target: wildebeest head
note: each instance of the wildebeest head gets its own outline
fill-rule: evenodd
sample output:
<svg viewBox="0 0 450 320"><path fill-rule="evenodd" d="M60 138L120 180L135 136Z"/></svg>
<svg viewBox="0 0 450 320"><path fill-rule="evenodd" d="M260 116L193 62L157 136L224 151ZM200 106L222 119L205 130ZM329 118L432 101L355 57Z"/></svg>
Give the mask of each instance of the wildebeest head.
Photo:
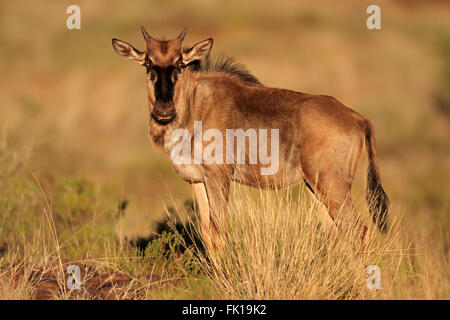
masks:
<svg viewBox="0 0 450 320"><path fill-rule="evenodd" d="M196 44L191 48L187 50L183 50L182 44L186 33L186 27L175 39L167 40L158 40L149 35L143 26L142 31L146 44L146 50L142 52L132 46L128 43L114 38L112 41L113 47L119 55L128 59L136 61L146 68L147 78L147 88L149 107L151 116L160 124L164 125L169 123L174 120L176 116L176 112L174 104L175 89L179 78L179 75L188 64L201 59L208 55L213 44L213 39L209 38Z"/></svg>

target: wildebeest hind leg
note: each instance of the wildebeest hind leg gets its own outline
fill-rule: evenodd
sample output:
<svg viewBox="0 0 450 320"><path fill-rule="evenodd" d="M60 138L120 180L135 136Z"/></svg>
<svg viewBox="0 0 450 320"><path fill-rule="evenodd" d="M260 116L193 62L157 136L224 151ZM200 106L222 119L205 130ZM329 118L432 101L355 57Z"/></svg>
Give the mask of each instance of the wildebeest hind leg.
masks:
<svg viewBox="0 0 450 320"><path fill-rule="evenodd" d="M356 229L363 245L365 245L368 239L367 228L359 218L357 213L353 205L351 195L351 183L352 179L338 179L339 175L333 175L333 172L328 171L327 173L322 172L322 173L316 176L320 178L315 179L311 177L305 179L319 201L325 204L338 230L342 232L350 231ZM312 183L309 181L316 181L316 183Z"/></svg>
<svg viewBox="0 0 450 320"><path fill-rule="evenodd" d="M305 181L305 183L309 192L314 200L317 204L318 216L321 223L327 232L331 235L336 233L337 229L336 224L335 224L333 219L330 214L328 209L320 200L315 193L315 192L312 187L311 187L307 181Z"/></svg>

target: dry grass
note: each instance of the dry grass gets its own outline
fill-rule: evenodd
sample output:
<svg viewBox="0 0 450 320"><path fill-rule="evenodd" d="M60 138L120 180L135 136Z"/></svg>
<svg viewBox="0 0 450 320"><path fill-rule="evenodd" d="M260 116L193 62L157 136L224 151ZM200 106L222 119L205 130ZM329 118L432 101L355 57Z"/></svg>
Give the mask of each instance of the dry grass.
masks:
<svg viewBox="0 0 450 320"><path fill-rule="evenodd" d="M200 258L205 272L210 277L226 299L387 299L448 298L449 283L447 263L443 251L437 251L433 257L426 254L425 248L416 248L405 242L405 236L401 221L392 221L388 233L382 235L372 227L370 244L362 251L358 250L359 235L350 230L337 234L330 234L319 222L318 214L322 207L315 202L311 202L308 195L303 191L294 196L291 190L271 192L256 191L237 185L234 189L233 205L230 212L229 231L224 251L212 251ZM367 268L370 264L381 267L381 290L371 290L367 288Z"/></svg>
<svg viewBox="0 0 450 320"><path fill-rule="evenodd" d="M77 232L69 236L59 233L55 226L56 213L36 176L31 175L40 192L43 206L41 216L36 218L31 239L16 239L16 252L9 250L7 255L0 260L0 280L2 284L0 295L1 299L115 299L196 298L247 299L447 299L450 287L448 275L448 261L444 247L429 245L429 235L422 239L420 234L411 237L399 218L391 218L389 232L381 235L371 223L367 210L360 210L362 219L368 222L371 238L370 244L361 251L359 245L359 237L352 228L340 233L329 233L319 221L319 212L324 208L311 198L302 187L268 192L233 184L228 227L228 235L223 251L201 251L201 241L188 242L199 233L197 215L185 208L167 209L170 229L148 242L143 252L117 238L95 237L97 227L91 223L79 226ZM66 270L69 265L77 265L82 269L83 291L69 290L66 285L68 276ZM381 289L372 291L367 288L367 268L370 264L381 267ZM96 258L91 258L88 252L94 248L97 241L103 241L103 249L95 248ZM185 230L175 225L177 219L185 222ZM101 214L93 212L98 224L104 219ZM100 204L95 204L99 211L104 210ZM89 236L82 235L86 228Z"/></svg>

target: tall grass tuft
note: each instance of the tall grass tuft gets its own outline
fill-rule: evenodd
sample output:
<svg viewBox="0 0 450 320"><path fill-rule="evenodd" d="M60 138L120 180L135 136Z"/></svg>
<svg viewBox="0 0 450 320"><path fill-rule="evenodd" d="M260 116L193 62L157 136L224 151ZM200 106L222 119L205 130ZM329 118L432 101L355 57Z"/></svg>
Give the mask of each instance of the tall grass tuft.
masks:
<svg viewBox="0 0 450 320"><path fill-rule="evenodd" d="M374 226L369 226L371 240L363 250L358 249L359 235L350 229L342 232L328 232L320 222L319 215L322 205L312 199L302 188L298 195L290 189L268 192L236 185L233 189L230 204L227 236L223 250L208 250L198 258L205 272L210 277L226 299L362 299L374 297L382 290L391 292L396 273L406 254L398 239L399 234L398 223L393 223L388 234L380 234ZM367 285L369 275L366 268L371 265L378 265L381 271L381 289L369 289Z"/></svg>

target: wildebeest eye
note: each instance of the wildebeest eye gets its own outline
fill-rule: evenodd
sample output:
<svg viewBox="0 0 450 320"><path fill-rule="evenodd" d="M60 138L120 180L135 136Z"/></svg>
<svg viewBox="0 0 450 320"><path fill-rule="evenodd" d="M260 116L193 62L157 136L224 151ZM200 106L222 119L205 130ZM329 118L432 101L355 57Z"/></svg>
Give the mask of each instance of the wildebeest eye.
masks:
<svg viewBox="0 0 450 320"><path fill-rule="evenodd" d="M182 59L181 57L175 62L175 66L178 72L182 71L181 70L181 68L183 68L186 66L182 63Z"/></svg>
<svg viewBox="0 0 450 320"><path fill-rule="evenodd" d="M148 73L150 71L151 63L148 57L146 55L145 61L143 65L146 69L146 73Z"/></svg>
<svg viewBox="0 0 450 320"><path fill-rule="evenodd" d="M175 83L177 81L178 75L178 71L179 71L176 65L171 65L166 68L165 71L167 75L171 79L172 83Z"/></svg>
<svg viewBox="0 0 450 320"><path fill-rule="evenodd" d="M150 80L153 82L155 82L157 77L157 72L155 70L151 69L149 69L148 73L150 73Z"/></svg>
<svg viewBox="0 0 450 320"><path fill-rule="evenodd" d="M162 71L161 67L155 65L151 65L149 70L150 76L150 80L154 82L156 82L161 75L161 71Z"/></svg>

